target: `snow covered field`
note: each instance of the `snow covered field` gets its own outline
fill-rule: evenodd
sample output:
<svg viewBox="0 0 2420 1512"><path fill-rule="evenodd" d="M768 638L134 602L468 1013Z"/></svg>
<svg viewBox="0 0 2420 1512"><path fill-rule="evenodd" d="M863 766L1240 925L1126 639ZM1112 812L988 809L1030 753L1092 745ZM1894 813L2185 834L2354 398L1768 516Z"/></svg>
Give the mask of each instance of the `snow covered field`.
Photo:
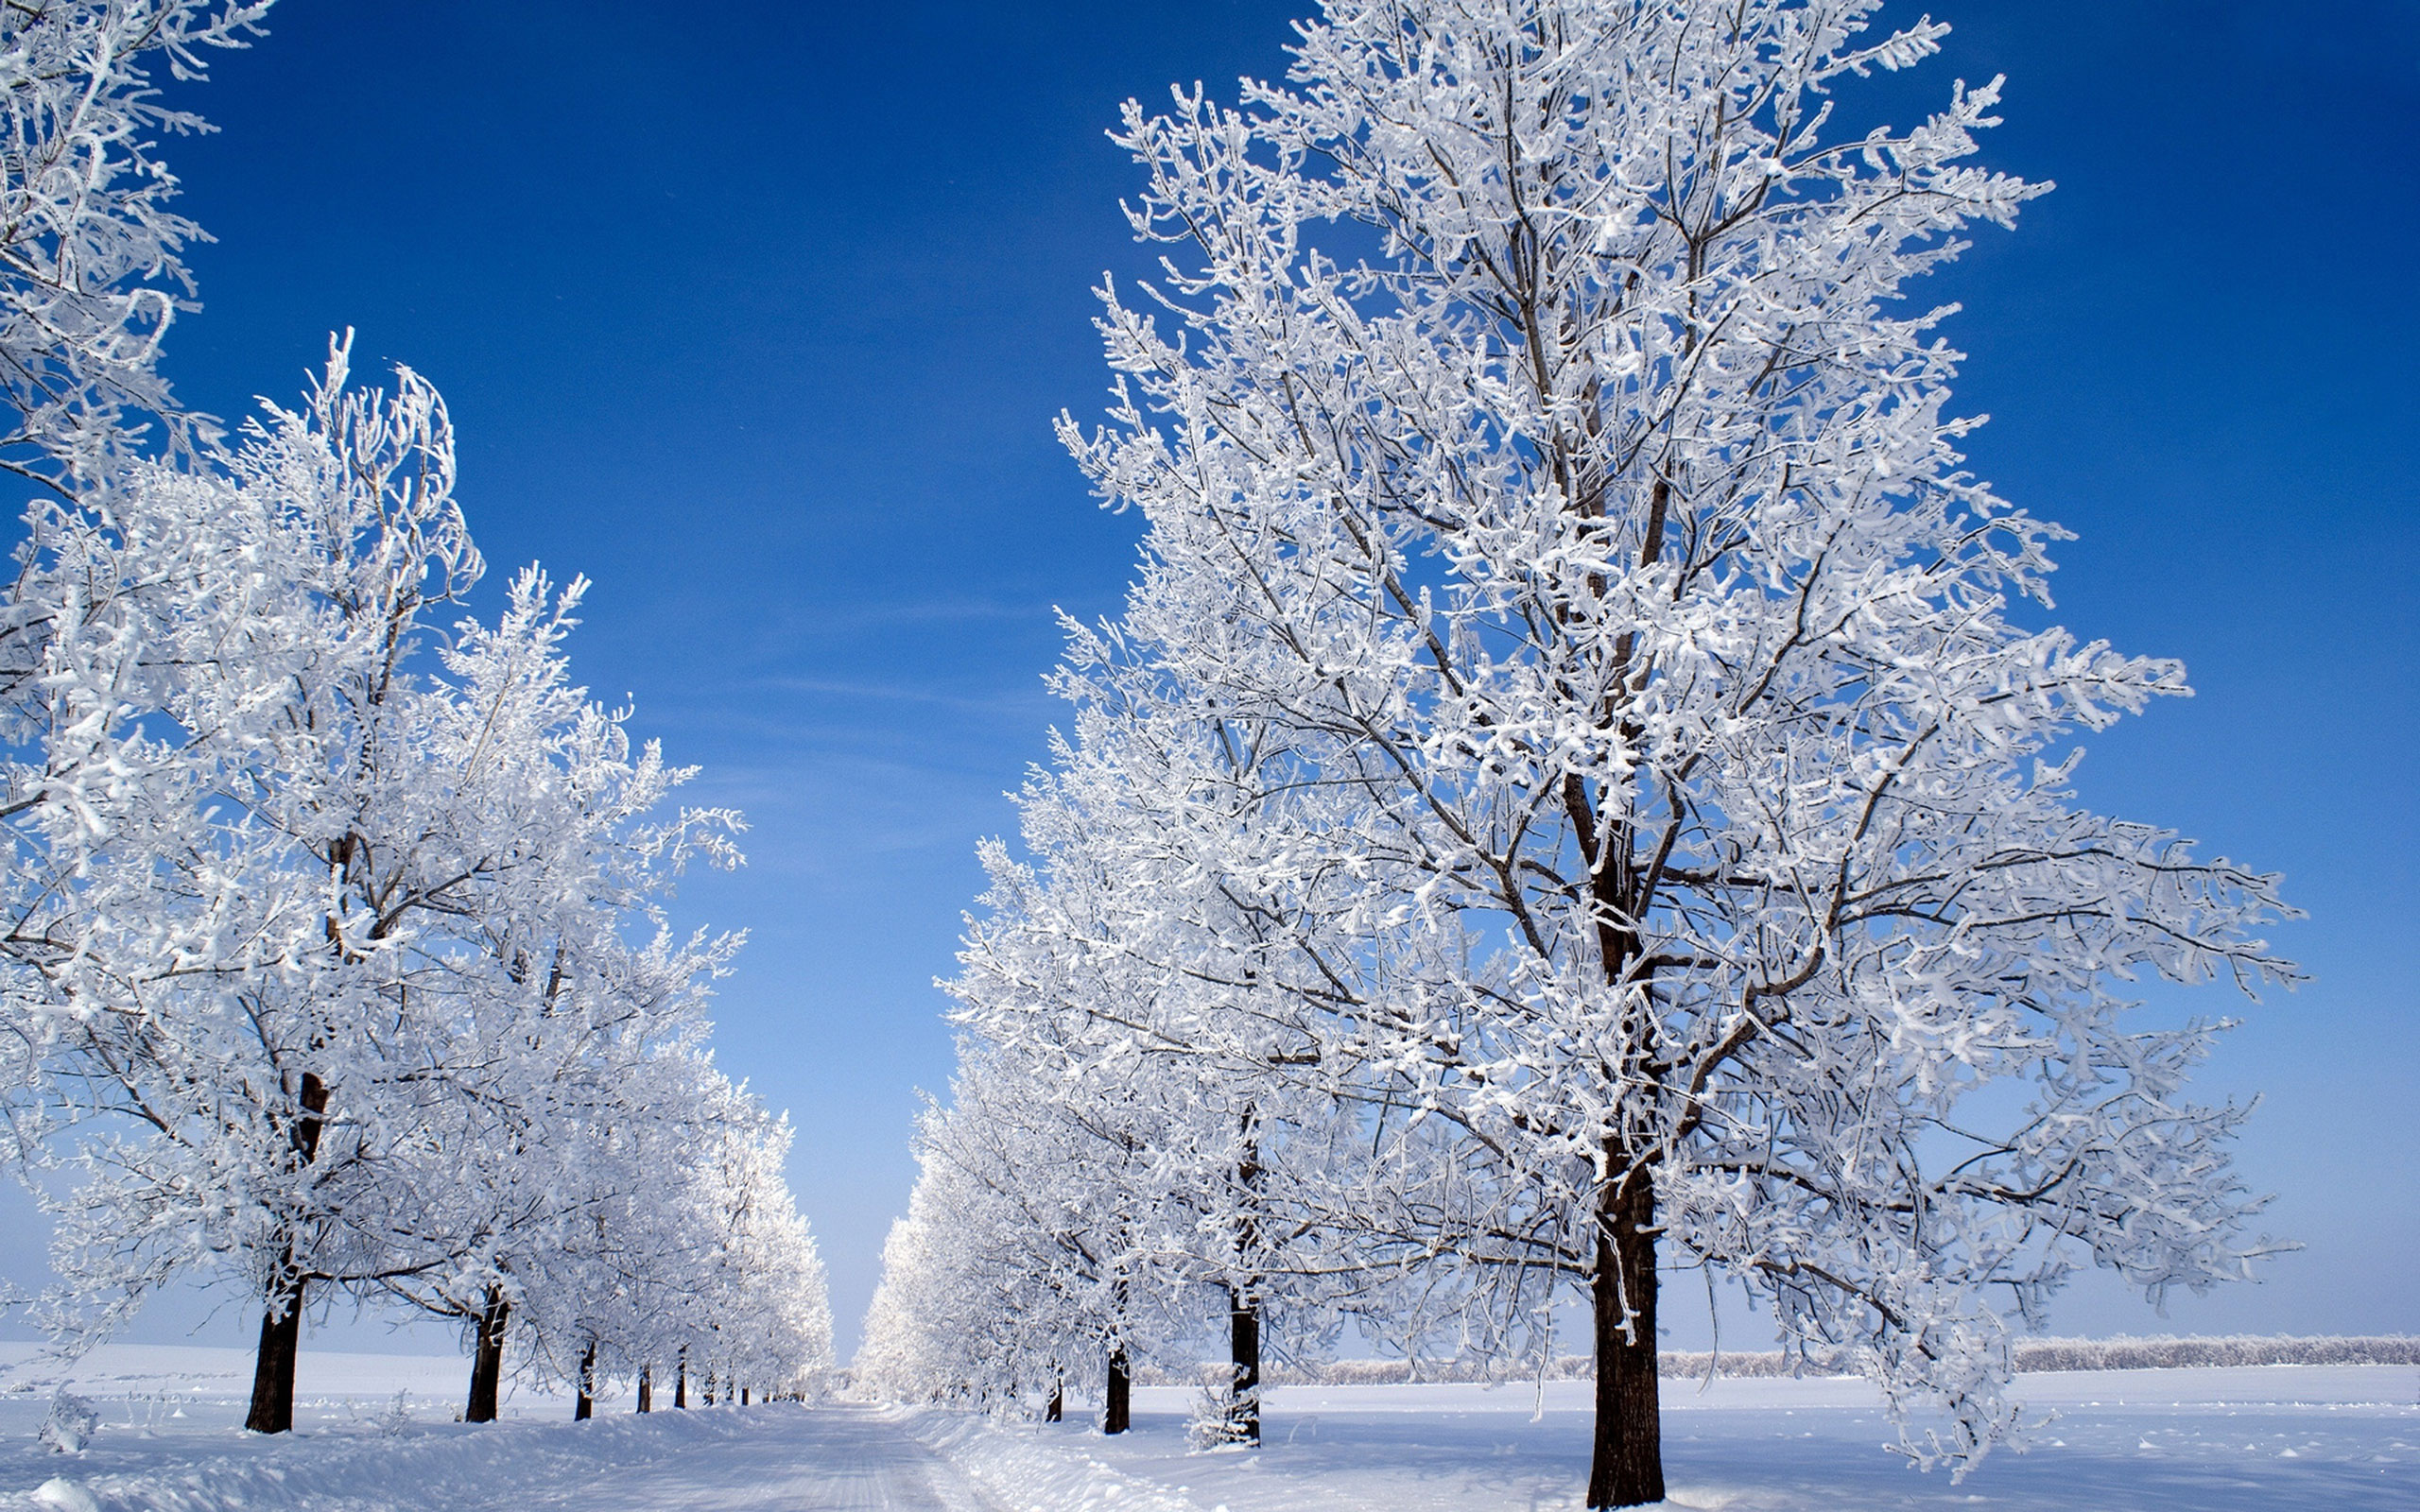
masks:
<svg viewBox="0 0 2420 1512"><path fill-rule="evenodd" d="M497 1425L467 1428L451 1420L464 1384L461 1361L395 1356L305 1354L295 1435L268 1441L239 1431L248 1359L224 1349L118 1348L101 1351L79 1370L73 1388L101 1408L102 1429L82 1453L57 1455L35 1443L56 1373L25 1346L0 1349L0 1508L80 1512L421 1512L424 1509L581 1508L583 1512L1539 1512L1574 1506L1586 1455L1585 1383L1550 1383L1539 1421L1532 1389L1456 1385L1286 1387L1271 1392L1263 1450L1191 1456L1183 1448L1184 1391L1140 1389L1132 1435L1105 1440L1082 1423L1008 1427L953 1414L780 1405L632 1417L621 1402L594 1423L571 1424L562 1400L520 1394ZM1678 1504L1748 1512L1994 1506L2014 1512L2410 1508L2420 1505L2420 1370L2403 1366L2275 1366L2039 1375L2020 1381L2027 1400L2059 1414L2028 1454L1997 1454L1963 1485L1909 1471L1880 1447L1888 1435L1868 1387L1847 1380L1667 1383L1667 1463ZM410 1392L411 1422L381 1423L398 1389Z"/></svg>
<svg viewBox="0 0 2420 1512"><path fill-rule="evenodd" d="M1666 1471L1677 1504L1745 1512L1990 1506L2019 1512L2116 1512L2119 1509L2413 1509L2420 1501L2420 1369L2384 1366L2281 1366L2228 1369L2096 1372L2022 1377L2018 1387L2028 1401L2059 1414L2027 1454L1997 1453L1963 1484L1910 1470L1880 1446L1892 1436L1870 1386L1855 1380L1720 1380L1702 1394L1693 1383L1665 1382ZM1070 1456L1174 1492L1166 1507L1253 1511L1510 1512L1576 1507L1587 1463L1586 1383L1551 1383L1542 1420L1531 1422L1536 1389L1459 1386L1300 1387L1274 1390L1261 1452L1188 1455L1183 1450L1184 1392L1169 1387L1138 1392L1137 1433L1122 1442L1076 1432L1033 1431ZM1082 1507L1078 1480L1063 1474L1043 1496L1000 1499L1004 1512ZM967 1460L980 1472L981 1452L961 1428Z"/></svg>

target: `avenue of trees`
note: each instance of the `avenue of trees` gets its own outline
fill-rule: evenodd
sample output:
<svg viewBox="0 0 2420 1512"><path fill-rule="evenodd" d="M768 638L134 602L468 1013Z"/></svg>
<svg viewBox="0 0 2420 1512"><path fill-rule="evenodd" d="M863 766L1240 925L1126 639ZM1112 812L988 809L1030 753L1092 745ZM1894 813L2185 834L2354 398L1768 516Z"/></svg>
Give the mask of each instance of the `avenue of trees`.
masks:
<svg viewBox="0 0 2420 1512"><path fill-rule="evenodd" d="M1141 576L1115 624L1074 626L1056 679L1072 721L1022 796L1022 855L997 845L952 990L964 1043L953 1100L925 1118L915 1202L890 1238L858 1376L885 1395L1055 1410L1063 1382L1103 1382L1113 1432L1137 1362L1179 1366L1218 1337L1235 1363L1204 1418L1212 1437L1253 1439L1262 1345L1312 1356L1352 1330L1401 1352L1534 1374L1575 1328L1597 1362L1592 1508L1663 1498L1654 1351L1663 1279L1703 1266L1761 1302L1790 1351L1854 1363L1881 1385L1911 1457L1962 1471L2009 1432L2012 1347L2078 1264L2107 1266L2151 1297L2243 1276L2264 1248L2226 1147L2242 1110L2192 1102L2185 1082L2212 1031L2136 1023L2129 983L2291 980L2258 934L2288 912L2274 883L2152 825L2090 813L2070 790L2080 739L2185 688L2183 668L2042 627L2056 527L1998 498L1962 466L1952 351L1916 282L2041 190L1972 163L1998 85L1958 85L1913 125L1857 127L1860 80L1922 63L1943 27L1872 28L1875 0L1326 0L1282 85L1247 84L1232 109L1186 90L1160 115L1130 105L1117 136L1144 174L1132 226L1166 256L1151 287L1100 291L1115 400L1105 428L1060 427L1101 499L1146 521Z"/></svg>
<svg viewBox="0 0 2420 1512"><path fill-rule="evenodd" d="M454 436L438 391L406 369L380 389L355 384L347 335L294 405L267 404L233 434L179 408L157 372L163 335L192 292L178 253L199 232L165 208L176 183L156 156L158 138L199 124L161 102L164 78L199 79L211 50L249 43L268 7L232 0L75 0L0 11L0 85L9 137L0 178L0 460L31 498L0 601L1 1065L14 1157L58 1216L49 1324L71 1348L99 1340L168 1285L233 1287L261 1320L250 1428L287 1430L304 1317L340 1298L458 1322L473 1348L468 1418L493 1418L506 1368L573 1389L581 1418L614 1381L687 1400L811 1391L831 1363L822 1265L781 1174L790 1132L712 1063L705 1005L739 938L671 928L665 906L684 867L736 865L737 814L676 803L689 777L573 682L563 649L587 585L520 572L493 620L465 606L485 569L455 494Z"/></svg>
<svg viewBox="0 0 2420 1512"><path fill-rule="evenodd" d="M917 1131L922 1179L890 1240L856 1375L877 1395L1054 1415L1098 1383L1105 1431L1123 1431L1134 1376L1222 1353L1196 1420L1203 1445L1257 1441L1263 1355L1317 1359L1350 1340L1507 1378L1542 1373L1577 1333L1596 1366L1592 1508L1663 1498L1655 1343L1668 1277L1723 1276L1767 1310L1789 1356L1859 1367L1881 1387L1911 1458L1962 1472L2011 1432L2014 1349L2079 1265L2106 1266L2152 1297L2245 1276L2268 1246L2228 1153L2242 1109L2196 1103L2187 1084L2214 1030L2141 1022L2135 983L2290 983L2260 934L2289 912L2273 878L2077 799L2082 741L2186 686L2183 669L2048 626L2055 526L1999 498L1963 467L1945 318L1919 282L2042 190L1974 163L1998 84L1955 85L1913 125L1866 125L1865 80L1924 63L1943 27L1876 28L1877 0L1327 0L1282 82L1127 111L1115 137L1141 168L1132 228L1165 255L1150 286L1101 288L1110 414L1060 435L1103 502L1144 522L1142 572L1114 622L1066 626L1066 727L1020 796L1021 843L982 849L990 882L951 981L959 1073ZM260 1320L251 1428L287 1429L305 1318L340 1301L448 1321L471 1347L470 1418L493 1418L508 1369L595 1403L625 1383L642 1407L813 1391L832 1363L822 1265L781 1175L790 1131L713 1063L706 1007L741 941L669 921L684 869L737 864L738 814L680 801L691 777L574 680L565 651L588 586L525 569L487 614L442 398L408 369L363 385L342 336L304 392L229 429L178 405L160 357L193 292L161 143L201 123L168 101L260 33L268 0L54 0L0 9L0 464L24 500L0 611L0 1099L17 1168L57 1215L50 1327L70 1349L100 1340L168 1286L216 1285Z"/></svg>

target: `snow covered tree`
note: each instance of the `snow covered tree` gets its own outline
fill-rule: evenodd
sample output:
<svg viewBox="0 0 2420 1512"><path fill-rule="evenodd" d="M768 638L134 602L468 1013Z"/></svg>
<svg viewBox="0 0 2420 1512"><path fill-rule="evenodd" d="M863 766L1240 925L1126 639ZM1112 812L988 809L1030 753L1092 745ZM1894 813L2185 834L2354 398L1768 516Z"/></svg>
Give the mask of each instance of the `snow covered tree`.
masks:
<svg viewBox="0 0 2420 1512"><path fill-rule="evenodd" d="M1147 515L1146 576L1097 660L1138 667L1189 717L1264 731L1288 769L1232 832L1179 831L1197 869L1253 900L1305 900L1250 998L1199 1017L1197 1052L1248 1060L1247 1040L1291 1043L1260 1062L1322 1092L1446 1123L1461 1135L1452 1206L1423 1209L1426 1243L1476 1312L1537 1319L1565 1285L1586 1300L1598 1370L1591 1507L1662 1498L1655 1358L1658 1265L1713 1265L1768 1301L1792 1346L1847 1349L1882 1385L1918 1459L1967 1467L2007 1430L2008 1340L2085 1255L2153 1295L2243 1274L2247 1203L2223 1154L2239 1111L2191 1105L2181 1082L2210 1034L2123 1022L2128 980L2288 977L2256 933L2284 912L2273 878L2197 855L2172 833L2084 811L2069 788L2080 736L2186 688L2181 668L2029 625L2060 535L1962 471L1942 309L1906 306L1908 283L1957 255L1966 226L2008 223L2038 188L1967 164L1999 87L1960 88L1913 128L1838 131L1834 93L1934 52L1941 26L1868 35L1875 0L1334 0L1301 34L1288 88L1247 83L1236 112L1183 92L1167 116L1130 107L1119 138L1150 174L1133 226L1170 249L1150 306L1104 291L1103 333L1120 392L1107 431L1063 433L1105 499ZM1286 791L1321 793L1350 813L1290 809Z"/></svg>
<svg viewBox="0 0 2420 1512"><path fill-rule="evenodd" d="M877 1399L907 1401L962 1401L1004 1412L1038 1409L1046 1389L1081 1363L1070 1355L1099 1332L1086 1301L1104 1263L1100 1236L1093 1230L1068 1164L1084 1153L1065 1147L1046 1110L1021 1098L1022 1077L995 1078L963 1063L955 1078L952 1108L930 1108L919 1121L916 1148L921 1169L907 1216L896 1222L886 1245L884 1271L853 1369L857 1389Z"/></svg>
<svg viewBox="0 0 2420 1512"><path fill-rule="evenodd" d="M155 369L161 335L191 291L178 253L201 232L165 208L177 186L146 133L203 130L199 117L162 103L150 71L161 63L181 82L202 78L209 50L245 45L269 5L231 0L62 0L0 10L0 102L5 102L7 139L0 151L0 468L70 499L105 484L116 462L135 451L148 419L165 421L171 454L211 436L207 422L176 411ZM162 563L130 579L114 574L123 558L78 556L101 536L70 541L76 516L55 500L28 511L33 540L21 546L18 579L0 594L0 738L9 746L0 811L12 849L62 812L96 833L93 799L133 776L116 766L136 746L109 734L109 713L78 695L78 669L111 671L117 697L139 699L165 672L131 654L134 621L166 587L165 559L213 544L214 523L202 518L168 524ZM38 923L53 904L40 868L17 850L5 879L10 930L0 945L0 970L57 953ZM16 1041L18 1080L29 1074L40 1036ZM55 731L76 754L44 738Z"/></svg>
<svg viewBox="0 0 2420 1512"><path fill-rule="evenodd" d="M598 708L572 682L561 647L587 585L577 580L558 594L534 568L518 577L496 627L463 622L428 683L431 774L477 807L474 826L512 857L479 881L475 907L441 930L460 986L448 1020L431 1026L446 1042L423 1076L455 1090L441 1144L454 1155L455 1177L442 1190L421 1194L423 1232L450 1232L452 1260L390 1280L389 1289L443 1315L465 1318L475 1337L472 1421L493 1418L501 1373L501 1343L510 1313L534 1291L594 1284L577 1266L601 1216L657 1179L624 1159L641 1149L673 1161L678 1140L654 1133L655 1125L687 1135L711 1116L703 1056L705 991L741 943L736 937L673 936L663 919L666 894L693 855L735 863L727 835L740 821L728 810L661 810L695 769L666 767L655 744L634 751L619 713Z"/></svg>
<svg viewBox="0 0 2420 1512"><path fill-rule="evenodd" d="M701 1165L703 1210L714 1223L705 1316L714 1342L708 1359L727 1400L744 1400L751 1390L765 1397L806 1398L821 1391L835 1365L827 1285L817 1245L794 1203L781 1171L793 1139L786 1119L769 1117L743 1087L728 1086L718 1103L707 1105L702 1125L711 1160Z"/></svg>
<svg viewBox="0 0 2420 1512"><path fill-rule="evenodd" d="M164 104L151 71L162 64L176 81L201 77L209 50L244 45L270 7L268 0L49 0L0 9L0 469L57 486L64 479L92 480L127 449L147 416L166 421L171 445L194 435L196 421L177 412L155 369L160 341L175 313L189 304L193 286L178 254L202 232L166 208L178 182L155 154L154 133L204 130L199 116Z"/></svg>
<svg viewBox="0 0 2420 1512"><path fill-rule="evenodd" d="M570 683L560 647L585 586L522 574L494 627L436 620L484 571L453 496L452 432L434 388L405 370L392 396L347 391L349 338L299 410L268 406L231 448L206 418L177 412L155 369L161 335L192 292L178 253L199 231L165 208L176 187L149 138L202 126L162 101L153 74L198 79L209 49L245 45L268 0L68 0L0 12L0 91L9 111L0 199L0 467L45 485L0 601L0 835L10 863L0 882L0 1040L13 1131L28 1162L73 1159L85 1180L60 1211L58 1326L81 1341L105 1334L170 1278L195 1271L245 1287L265 1304L251 1427L288 1426L294 1357L311 1288L410 1298L475 1319L474 1399L493 1397L511 1308L538 1301L546 1319L614 1316L615 1296L676 1297L709 1328L735 1329L720 1368L799 1390L829 1364L828 1316L813 1242L778 1177L787 1131L711 1068L701 1000L738 941L669 934L661 902L688 859L734 863L727 810L657 811L686 777ZM601 1337L589 1332L581 1379L592 1383Z"/></svg>
<svg viewBox="0 0 2420 1512"><path fill-rule="evenodd" d="M735 813L666 807L687 777L571 683L561 647L584 588L522 574L494 627L464 621L432 657L417 651L434 608L459 598L481 568L453 497L452 436L435 390L406 371L392 397L349 391L343 345L302 409L272 409L220 463L132 462L84 503L38 505L10 606L48 616L41 669L15 684L11 730L38 759L11 766L11 1029L38 1094L17 1109L26 1148L73 1142L87 1178L61 1211L62 1325L93 1338L197 1263L253 1291L266 1304L251 1426L274 1433L289 1424L293 1363L310 1287L406 1297L473 1322L475 1418L491 1416L511 1308L562 1289L602 1310L616 1280L677 1297L701 1329L736 1328L729 1360L768 1388L813 1379L830 1353L819 1261L778 1176L787 1133L710 1068L701 999L738 941L671 935L662 914L670 882L692 858L731 863Z"/></svg>
<svg viewBox="0 0 2420 1512"><path fill-rule="evenodd" d="M453 782L445 737L458 728L406 671L423 610L465 589L479 566L453 501L450 431L433 390L406 372L394 397L346 393L342 348L303 410L273 410L218 470L136 462L85 505L37 513L27 558L50 582L126 606L95 655L45 680L53 703L34 850L46 885L19 924L60 1054L51 1114L103 1122L81 1150L90 1177L60 1226L66 1275L83 1298L106 1297L103 1326L199 1258L233 1267L267 1299L253 1425L277 1430L289 1418L292 1359L310 1280L354 1284L439 1263L445 1246L421 1228L413 1193L435 1190L443 1173L445 1022L476 986L430 920L480 917L474 894L511 863L479 825L482 785ZM130 669L157 669L146 698L129 698ZM106 793L66 780L97 770Z"/></svg>
<svg viewBox="0 0 2420 1512"><path fill-rule="evenodd" d="M984 1302L975 1281L979 1255L963 1243L983 1214L969 1212L970 1203L944 1189L951 1183L968 1184L952 1166L925 1168L911 1192L908 1212L894 1221L886 1237L880 1279L863 1324L861 1342L851 1365L852 1391L868 1400L916 1403L960 1400L977 1404L1002 1398L971 1368L966 1346L1002 1339L1003 1309Z"/></svg>
<svg viewBox="0 0 2420 1512"><path fill-rule="evenodd" d="M1104 1432L1127 1430L1132 1372L1142 1363L1174 1363L1176 1343L1201 1333L1211 1320L1209 1290L1177 1254L1199 1223L1200 1194L1176 1168L1189 1153L1170 1133L1194 1121L1194 1110L1173 1078L1134 1067L1115 1080L1084 1075L1066 1060L1028 1061L1016 1052L969 1047L954 1079L949 1106L929 1109L919 1125L917 1149L922 1170L908 1211L887 1244L884 1274L855 1369L859 1389L889 1400L968 1401L1000 1412L1046 1411L1066 1383L1100 1380Z"/></svg>
<svg viewBox="0 0 2420 1512"><path fill-rule="evenodd" d="M1113 1268L1122 1291L1214 1292L1231 1366L1221 1422L1199 1424L1205 1436L1256 1442L1263 1345L1301 1359L1326 1350L1348 1314L1369 1324L1400 1310L1390 1296L1407 1254L1426 1247L1400 1221L1374 1234L1374 1210L1400 1220L1404 1194L1436 1173L1435 1143L1399 1107L1391 1113L1293 1074L1318 1062L1318 1043L1288 1022L1292 995L1269 984L1328 975L1342 985L1359 973L1340 921L1321 912L1341 891L1313 874L1270 892L1242 849L1265 841L1298 850L1302 830L1340 816L1332 796L1300 790L1267 729L1208 718L1163 697L1151 676L1102 661L1107 644L1072 627L1075 650L1059 686L1078 700L1076 730L1020 797L1028 867L994 843L982 852L994 885L969 931L953 1019L969 1033L953 1106L926 1147L947 1153L994 1144L1002 1125L1036 1130L1054 1179L1011 1201L1050 1236L1075 1212L1098 1212L1091 1241L1041 1242L1035 1264L1048 1271L1054 1252L1093 1247L1124 1257ZM1035 1161L996 1158L956 1162L972 1170L1031 1171ZM1011 1174L990 1178L1007 1191L1034 1179Z"/></svg>
<svg viewBox="0 0 2420 1512"><path fill-rule="evenodd" d="M523 1373L546 1384L574 1386L576 1417L589 1417L610 1380L633 1375L648 1359L650 1331L668 1298L685 1295L699 1236L682 1221L697 1130L674 1110L710 1107L704 1089L714 1074L702 1057L684 1047L656 1046L647 1055L613 1058L619 1085L594 1087L595 1102L559 1104L541 1163L545 1178L559 1184L556 1219L544 1228L556 1246L516 1245L508 1274L514 1292L510 1318L526 1346L517 1363Z"/></svg>

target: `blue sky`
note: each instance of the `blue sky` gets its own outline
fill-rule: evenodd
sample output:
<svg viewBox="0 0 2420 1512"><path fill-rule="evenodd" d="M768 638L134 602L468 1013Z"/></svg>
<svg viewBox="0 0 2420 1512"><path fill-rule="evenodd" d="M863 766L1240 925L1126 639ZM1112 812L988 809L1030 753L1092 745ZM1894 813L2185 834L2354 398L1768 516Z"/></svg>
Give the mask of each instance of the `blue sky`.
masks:
<svg viewBox="0 0 2420 1512"><path fill-rule="evenodd" d="M687 887L683 909L753 936L719 1012L721 1059L797 1124L793 1181L822 1239L845 1349L914 1172L906 1146L917 1089L945 1084L951 1047L931 977L950 970L959 916L979 885L973 842L1014 823L1003 795L1043 749L1054 604L1088 617L1115 610L1132 561L1132 523L1098 512L1047 431L1057 410L1097 413L1104 385L1087 292L1103 269L1142 270L1115 206L1136 180L1102 133L1124 97L1281 71L1289 5L1262 0L883 7L608 0L284 0L268 39L189 95L222 132L168 148L191 214L220 239L194 256L206 309L172 333L165 367L186 400L227 416L296 387L333 327L356 326L360 356L410 363L442 386L462 436L463 494L494 575L530 558L596 579L573 663L600 696L636 696L638 724L753 820L746 872ZM2061 184L2012 236L1986 230L1943 290L1968 304L1949 335L1971 354L1961 403L1995 416L1969 454L2008 497L2081 532L2061 556L2059 617L2083 635L2187 660L2200 693L2100 740L2081 780L2088 800L2286 874L2310 919L2280 936L2316 980L2257 1006L2204 991L2153 1008L2244 1017L2204 1080L2215 1094L2268 1095L2241 1154L2280 1230L2308 1243L2261 1286L2176 1304L2165 1323L2104 1285L2081 1286L2055 1320L2068 1331L2420 1331L2420 1031L2413 1019L2414 475L2414 199L2407 152L2420 120L2420 12L2396 0L2269 4L1941 0L1949 56L1874 90L1884 118L1905 121L1965 78L2011 76L1993 165ZM140 1333L181 1337L195 1310L172 1307ZM239 1341L239 1308L205 1334Z"/></svg>

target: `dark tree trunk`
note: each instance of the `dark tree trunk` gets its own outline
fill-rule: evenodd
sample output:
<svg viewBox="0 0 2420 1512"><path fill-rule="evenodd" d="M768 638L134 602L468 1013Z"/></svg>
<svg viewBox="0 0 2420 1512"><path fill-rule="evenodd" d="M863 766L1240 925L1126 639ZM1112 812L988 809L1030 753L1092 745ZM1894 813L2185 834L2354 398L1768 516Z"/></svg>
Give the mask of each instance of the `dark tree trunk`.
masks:
<svg viewBox="0 0 2420 1512"><path fill-rule="evenodd" d="M1593 1298L1596 1383L1594 1443L1586 1505L1593 1510L1660 1503L1666 1496L1660 1452L1660 1404L1657 1374L1655 1200L1651 1174L1642 1166L1633 1168L1602 1200Z"/></svg>
<svg viewBox="0 0 2420 1512"><path fill-rule="evenodd" d="M686 1349L684 1346L679 1352L676 1361L676 1380L674 1404L675 1409L686 1409L688 1405L685 1362L686 1358Z"/></svg>
<svg viewBox="0 0 2420 1512"><path fill-rule="evenodd" d="M709 1368L702 1377L702 1404L706 1406L716 1405L717 1400L717 1378L713 1369Z"/></svg>
<svg viewBox="0 0 2420 1512"><path fill-rule="evenodd" d="M1256 1301L1243 1291L1230 1287L1231 1358L1234 1383L1227 1424L1228 1438L1232 1442L1257 1446L1261 1440L1259 1396L1261 1354L1260 1342L1260 1319Z"/></svg>
<svg viewBox="0 0 2420 1512"><path fill-rule="evenodd" d="M494 1421L498 1412L502 1362L510 1308L500 1287L490 1286L477 1323L468 1401L463 1420L475 1423Z"/></svg>
<svg viewBox="0 0 2420 1512"><path fill-rule="evenodd" d="M1063 1380L1055 1381L1053 1390L1046 1408L1045 1422L1057 1423L1063 1421Z"/></svg>
<svg viewBox="0 0 2420 1512"><path fill-rule="evenodd" d="M595 1376L597 1346L593 1338L586 1345L579 1365L577 1390L574 1418L576 1421L591 1419L594 1413Z"/></svg>
<svg viewBox="0 0 2420 1512"><path fill-rule="evenodd" d="M739 1404L744 1407L751 1404L751 1388L745 1385L740 1388L739 1397Z"/></svg>
<svg viewBox="0 0 2420 1512"><path fill-rule="evenodd" d="M1131 1425L1131 1379L1128 1355L1121 1345L1111 1352L1108 1360L1102 1432L1105 1435L1127 1433Z"/></svg>
<svg viewBox="0 0 2420 1512"><path fill-rule="evenodd" d="M305 1282L298 1276L287 1282L285 1293L265 1307L256 1359L255 1380L245 1428L254 1432L271 1434L290 1432Z"/></svg>
<svg viewBox="0 0 2420 1512"><path fill-rule="evenodd" d="M274 1293L265 1307L256 1362L254 1389L245 1426L251 1431L272 1434L291 1431L293 1396L306 1280L301 1273L292 1237L289 1233L280 1273L287 1277L282 1296ZM317 1074L305 1072L300 1079L298 1100L302 1112L291 1127L289 1138L300 1166L307 1167L314 1161L329 1097L327 1086Z"/></svg>
<svg viewBox="0 0 2420 1512"><path fill-rule="evenodd" d="M1229 1442L1258 1446L1261 1440L1259 1392L1261 1361L1260 1320L1257 1298L1250 1285L1229 1285L1232 1381L1226 1432ZM1259 1240L1258 1205L1263 1169L1258 1161L1256 1105L1247 1105L1241 1118L1242 1154L1236 1169L1236 1185L1243 1203L1238 1228L1238 1253L1246 1258L1256 1254Z"/></svg>
<svg viewBox="0 0 2420 1512"><path fill-rule="evenodd" d="M643 1366L638 1375L636 1385L636 1412L641 1413L652 1412L652 1385L650 1366Z"/></svg>

